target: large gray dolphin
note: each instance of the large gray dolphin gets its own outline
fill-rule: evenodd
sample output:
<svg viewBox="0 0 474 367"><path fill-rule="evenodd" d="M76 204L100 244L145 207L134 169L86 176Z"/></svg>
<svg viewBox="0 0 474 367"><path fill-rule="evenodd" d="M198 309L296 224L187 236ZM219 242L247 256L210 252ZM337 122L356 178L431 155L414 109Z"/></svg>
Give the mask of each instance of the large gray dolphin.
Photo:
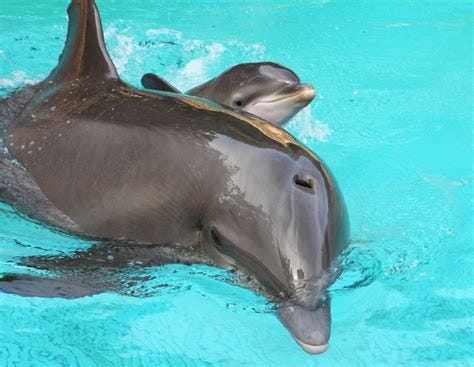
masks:
<svg viewBox="0 0 474 367"><path fill-rule="evenodd" d="M329 304L325 294L332 278L328 275L332 264L348 243L348 222L345 204L335 180L323 162L312 152L282 129L253 115L235 112L205 100L183 95L140 91L121 81L105 47L99 14L93 0L72 0L68 11L70 19L65 47L56 67L44 81L33 87L18 91L1 102L0 109L5 119L2 133L12 164L1 165L2 170L21 170L21 173L2 172L0 176L8 181L0 189L2 197L40 219L46 216L37 208L48 210L47 221L64 229L101 239L118 239L132 244L175 245L202 252L215 265L244 271L255 277L277 301L279 317L300 345L311 354L326 350L330 328ZM24 187L11 187L8 180Z"/></svg>
<svg viewBox="0 0 474 367"><path fill-rule="evenodd" d="M255 115L280 126L286 123L313 100L316 92L313 86L309 84L302 84L298 76L290 69L282 65L272 62L258 62L254 63L244 63L236 65L228 69L218 76L186 92L186 94L207 99L235 109L244 111ZM142 84L145 88L176 93L181 92L164 79L152 73L146 73L141 80Z"/></svg>

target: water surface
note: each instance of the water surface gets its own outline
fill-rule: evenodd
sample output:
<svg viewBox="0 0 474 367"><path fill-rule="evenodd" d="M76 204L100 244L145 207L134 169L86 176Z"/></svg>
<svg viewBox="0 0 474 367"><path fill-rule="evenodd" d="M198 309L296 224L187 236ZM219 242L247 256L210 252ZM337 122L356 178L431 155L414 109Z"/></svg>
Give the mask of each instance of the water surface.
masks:
<svg viewBox="0 0 474 367"><path fill-rule="evenodd" d="M277 61L294 69L304 81L313 83L319 92L316 101L291 122L288 129L326 161L337 178L347 202L351 220L352 242L346 272L333 287L331 348L323 355L311 356L302 351L279 322L262 296L225 282L229 274L209 267L172 265L160 268L127 267L120 275L125 279L147 275L142 285L151 297L138 297L108 293L74 300L27 298L0 293L0 360L2 366L270 366L376 366L387 365L466 366L474 364L474 290L472 158L473 95L472 86L473 5L461 2L438 2L228 1L193 1L103 0L98 2L104 23L107 46L122 78L138 87L141 74L151 71L163 76L183 91L198 84L236 63L267 60ZM67 1L50 0L38 2L5 0L0 3L0 89L3 96L16 87L43 79L56 64L65 37ZM26 220L4 204L0 208L0 272L32 272L18 265L19 256L68 253L92 245Z"/></svg>

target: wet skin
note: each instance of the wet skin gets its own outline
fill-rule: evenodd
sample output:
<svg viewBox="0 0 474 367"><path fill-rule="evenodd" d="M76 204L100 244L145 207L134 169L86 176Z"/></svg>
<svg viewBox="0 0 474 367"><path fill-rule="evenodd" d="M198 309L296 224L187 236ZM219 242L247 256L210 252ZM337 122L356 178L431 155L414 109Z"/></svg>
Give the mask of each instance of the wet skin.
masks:
<svg viewBox="0 0 474 367"><path fill-rule="evenodd" d="M330 328L329 305L324 296L332 279L328 275L331 266L348 242L348 218L343 198L331 173L317 156L285 131L255 116L235 112L208 101L183 95L140 91L121 81L104 46L99 16L93 1L74 0L69 9L70 21L66 45L58 65L46 80L35 87L35 94L7 124L4 137L11 154L24 166L46 198L80 228L80 234L106 239L122 239L130 243L153 244L177 244L202 252L217 266L240 269L254 276L280 303L279 317L301 346L310 353L323 352L327 346ZM67 230L62 220L56 224Z"/></svg>

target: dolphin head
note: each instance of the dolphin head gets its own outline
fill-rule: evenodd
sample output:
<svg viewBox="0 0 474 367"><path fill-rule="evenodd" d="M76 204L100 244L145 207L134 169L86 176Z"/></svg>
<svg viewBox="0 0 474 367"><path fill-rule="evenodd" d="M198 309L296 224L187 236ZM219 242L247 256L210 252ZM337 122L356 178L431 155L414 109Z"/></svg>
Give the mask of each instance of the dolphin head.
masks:
<svg viewBox="0 0 474 367"><path fill-rule="evenodd" d="M310 353L320 353L326 349L330 332L330 314L327 290L332 280L331 266L348 242L348 220L345 204L336 182L327 168L313 153L300 144L289 143L284 150L266 149L263 154L261 149L247 148L237 152L228 156L225 162L231 175L226 181L226 190L216 196L218 209L212 209L207 228L204 232L207 246L206 251L220 265L244 270L254 276L277 300L279 318L303 349ZM240 169L250 163L253 169ZM224 152L225 143L218 148Z"/></svg>
<svg viewBox="0 0 474 367"><path fill-rule="evenodd" d="M315 95L315 90L311 84L302 84L298 76L291 70L281 65L270 62L260 62L256 63L246 63L237 65L227 70L207 83L188 92L190 94L206 98L231 107L238 110L242 110L260 117L277 125L282 125L290 119L313 100Z"/></svg>

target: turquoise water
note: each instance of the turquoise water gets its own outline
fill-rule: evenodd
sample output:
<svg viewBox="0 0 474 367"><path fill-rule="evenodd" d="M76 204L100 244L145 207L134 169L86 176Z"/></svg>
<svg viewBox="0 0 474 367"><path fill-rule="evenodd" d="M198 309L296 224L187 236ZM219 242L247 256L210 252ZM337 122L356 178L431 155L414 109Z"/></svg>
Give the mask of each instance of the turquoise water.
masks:
<svg viewBox="0 0 474 367"><path fill-rule="evenodd" d="M148 298L108 293L74 300L27 298L0 293L0 366L380 366L391 365L458 366L474 365L474 278L472 158L473 94L473 6L463 2L375 2L191 1L187 2L99 0L107 44L122 78L138 87L142 73L154 71L185 90L240 62L274 60L295 69L303 81L314 83L318 91L317 99L288 125L288 129L326 160L338 180L347 201L352 227L352 243L345 273L332 288L332 335L328 352L314 357L303 352L279 323L264 297L228 283L228 273L211 267L170 265L162 268L126 267L119 276L130 280L142 275ZM68 1L31 1L0 0L0 88L3 95L18 86L43 79L54 66L63 45L66 28L65 11ZM6 205L0 205L0 272L32 272L16 263L19 256L67 253L92 244L44 228L23 218Z"/></svg>

